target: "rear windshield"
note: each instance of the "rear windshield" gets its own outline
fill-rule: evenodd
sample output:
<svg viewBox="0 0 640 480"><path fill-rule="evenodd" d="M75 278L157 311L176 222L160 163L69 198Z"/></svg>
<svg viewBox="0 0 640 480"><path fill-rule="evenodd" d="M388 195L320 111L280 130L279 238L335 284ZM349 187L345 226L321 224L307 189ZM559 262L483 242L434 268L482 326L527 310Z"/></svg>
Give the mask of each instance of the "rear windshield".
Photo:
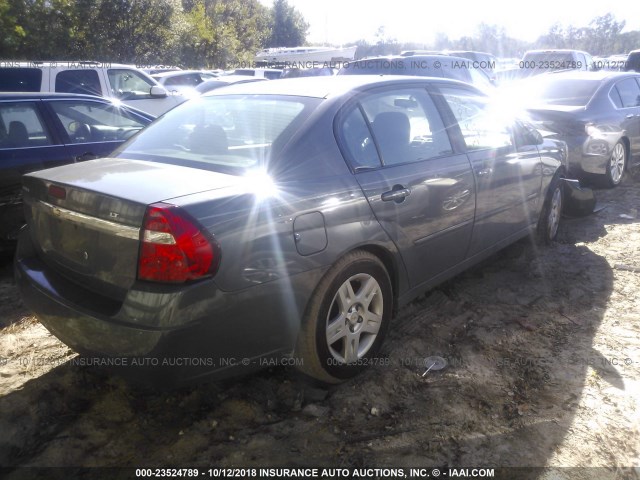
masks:
<svg viewBox="0 0 640 480"><path fill-rule="evenodd" d="M578 106L585 106L591 99L601 83L598 79L582 79L584 80L572 79L548 78L540 81L534 81L530 84L531 88L527 93L528 97L534 100L534 103L543 103L555 105Z"/></svg>
<svg viewBox="0 0 640 480"><path fill-rule="evenodd" d="M265 166L273 149L284 145L293 133L321 100L312 98L266 95L226 95L203 97L192 100L168 112L117 150L113 156L181 165L235 174L257 166Z"/></svg>
<svg viewBox="0 0 640 480"><path fill-rule="evenodd" d="M42 72L39 68L16 68L6 67L4 68L0 68L0 91L5 92L40 92Z"/></svg>

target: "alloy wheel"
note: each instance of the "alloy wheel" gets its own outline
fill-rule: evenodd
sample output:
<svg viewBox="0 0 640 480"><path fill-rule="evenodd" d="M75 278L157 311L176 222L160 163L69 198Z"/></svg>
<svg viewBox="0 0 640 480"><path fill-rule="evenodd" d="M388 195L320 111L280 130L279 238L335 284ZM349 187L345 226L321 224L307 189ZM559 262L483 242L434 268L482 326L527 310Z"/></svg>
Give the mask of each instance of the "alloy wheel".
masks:
<svg viewBox="0 0 640 480"><path fill-rule="evenodd" d="M329 351L335 360L345 364L353 364L365 356L375 341L382 325L384 301L381 288L377 280L372 275L361 273L353 276L346 280L339 288L333 299L327 316L326 327L326 338Z"/></svg>
<svg viewBox="0 0 640 480"><path fill-rule="evenodd" d="M562 192L559 186L554 190L551 200L549 208L548 221L548 235L550 239L555 238L558 230L562 213Z"/></svg>
<svg viewBox="0 0 640 480"><path fill-rule="evenodd" d="M619 184L622 178L624 171L626 160L626 152L623 143L617 143L614 147L611 155L609 167L609 172L611 183L615 185Z"/></svg>

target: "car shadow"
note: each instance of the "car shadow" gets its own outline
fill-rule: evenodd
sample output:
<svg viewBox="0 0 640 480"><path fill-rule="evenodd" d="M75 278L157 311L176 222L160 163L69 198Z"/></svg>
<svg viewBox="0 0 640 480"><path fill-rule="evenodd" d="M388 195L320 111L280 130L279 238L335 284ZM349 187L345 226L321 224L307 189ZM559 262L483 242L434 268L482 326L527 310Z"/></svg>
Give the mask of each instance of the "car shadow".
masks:
<svg viewBox="0 0 640 480"><path fill-rule="evenodd" d="M512 470L501 470L499 478L542 478L544 472L532 467L559 466L557 452L571 435L586 384L598 380L606 387L625 391L624 359L614 359L599 352L593 345L613 290L613 271L607 260L583 245L606 235L607 216L594 215L564 223L557 243L544 249L525 241L517 243L430 293L401 315L398 328L392 332L388 348L389 356L401 351L398 361L406 363L414 376L426 370L428 362L421 364L419 360L441 355L449 365L440 372L429 372L411 391L414 402L398 401L389 410L403 409L408 404L424 404L425 414L416 413L405 426L405 434L414 444L405 442L403 456L408 464L448 467L507 467ZM393 453L378 451L377 462L393 463ZM615 478L615 472L597 472L600 478Z"/></svg>
<svg viewBox="0 0 640 480"><path fill-rule="evenodd" d="M25 317L33 315L24 305L17 291L13 277L13 255L5 254L4 256L0 255L0 329L10 326L19 322ZM0 357L3 355L0 351Z"/></svg>
<svg viewBox="0 0 640 480"><path fill-rule="evenodd" d="M622 370L592 346L613 290L613 273L608 261L579 242L568 243L569 229L596 233L582 242L604 235L606 217L595 215L563 224L559 243L542 248L527 241L521 241L399 310L378 362L347 384L330 387L309 384L287 370L277 368L237 379L166 392L145 392L93 368L65 364L27 382L19 389L0 397L0 465L18 468L10 474L19 476L25 466L226 466L247 467L281 466L372 467L542 467L558 461L554 455L571 434L584 390L594 375L612 388L625 390ZM440 355L449 363L443 370L425 373L425 358ZM540 470L507 471L504 478L540 478Z"/></svg>

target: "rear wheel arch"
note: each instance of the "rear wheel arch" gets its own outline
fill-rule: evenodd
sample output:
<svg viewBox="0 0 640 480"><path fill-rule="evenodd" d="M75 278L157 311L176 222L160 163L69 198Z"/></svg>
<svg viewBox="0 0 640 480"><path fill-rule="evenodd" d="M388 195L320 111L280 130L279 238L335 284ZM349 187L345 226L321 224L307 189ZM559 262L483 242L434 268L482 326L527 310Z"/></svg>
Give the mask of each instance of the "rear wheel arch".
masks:
<svg viewBox="0 0 640 480"><path fill-rule="evenodd" d="M394 314L396 313L401 286L400 275L401 277L401 269L392 252L382 246L374 244L363 244L346 251L335 260L332 264L328 266L327 270L320 279L317 285L313 288L312 295L316 290L331 269L345 257L355 252L366 252L378 258L382 263L389 277L391 284L394 306ZM304 311L305 315L309 310L313 298L309 298L305 307Z"/></svg>
<svg viewBox="0 0 640 480"><path fill-rule="evenodd" d="M561 166L556 172L549 183L540 213L535 234L536 240L542 244L549 244L555 240L561 219L564 202L563 179L565 178L564 171Z"/></svg>
<svg viewBox="0 0 640 480"><path fill-rule="evenodd" d="M369 244L360 246L352 251L357 250L362 250L376 256L383 264L391 281L394 303L394 314L397 307L397 301L399 296L400 282L399 270L397 263L390 252L381 246Z"/></svg>
<svg viewBox="0 0 640 480"><path fill-rule="evenodd" d="M378 352L395 309L396 297L389 268L393 268L393 261L383 253L384 248L372 247L376 253L371 252L371 246L367 245L350 250L336 260L319 281L305 309L294 353L303 362L297 367L305 374L324 383L338 383L351 377L360 371L367 363L367 359ZM347 356L346 345L351 345L350 335L358 340L353 340L355 348L364 344L364 348L357 353L358 359L354 364L354 355ZM350 295L338 294L351 281L355 282ZM375 309L373 324L368 323L370 305ZM331 330L336 330L335 340L327 342L326 337ZM347 299L350 306L348 316L342 310ZM334 328L330 325L339 325L344 319L344 327ZM334 349L344 349L343 356ZM374 330L370 330L370 325L378 325ZM369 292L374 292L375 297L371 297ZM365 319L362 328L358 325ZM348 363L344 363L346 358L351 358ZM341 309L333 310L337 304ZM353 333L348 334L349 327ZM329 319L335 317L334 321Z"/></svg>
<svg viewBox="0 0 640 480"><path fill-rule="evenodd" d="M629 158L630 152L630 141L628 137L624 136L620 138L620 140L623 144L624 145L627 156L627 158Z"/></svg>

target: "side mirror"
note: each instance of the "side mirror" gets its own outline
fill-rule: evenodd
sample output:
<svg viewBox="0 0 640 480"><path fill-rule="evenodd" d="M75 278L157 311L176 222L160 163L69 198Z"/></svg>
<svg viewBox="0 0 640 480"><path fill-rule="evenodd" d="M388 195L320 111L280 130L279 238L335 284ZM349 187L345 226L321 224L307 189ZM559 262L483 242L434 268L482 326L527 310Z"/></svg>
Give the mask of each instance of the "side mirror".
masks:
<svg viewBox="0 0 640 480"><path fill-rule="evenodd" d="M157 98L165 97L169 96L165 88L158 85L153 85L150 90L150 94L151 96Z"/></svg>

